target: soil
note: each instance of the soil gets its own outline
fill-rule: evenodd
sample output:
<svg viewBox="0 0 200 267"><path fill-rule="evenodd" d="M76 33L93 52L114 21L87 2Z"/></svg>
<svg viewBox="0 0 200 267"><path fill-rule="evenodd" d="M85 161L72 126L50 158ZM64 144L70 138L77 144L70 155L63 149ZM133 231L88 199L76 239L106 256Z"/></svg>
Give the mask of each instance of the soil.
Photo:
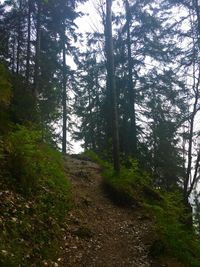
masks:
<svg viewBox="0 0 200 267"><path fill-rule="evenodd" d="M156 267L149 256L149 250L153 240L152 231L152 222L140 209L135 207L125 207L114 204L103 189L101 171L100 167L87 159L83 159L66 156L66 172L72 184L72 191L74 196L75 206L69 214L67 224L68 228L64 237L64 254L62 258L62 262L60 266L79 267L77 266L98 267L118 267L122 266L127 267Z"/></svg>

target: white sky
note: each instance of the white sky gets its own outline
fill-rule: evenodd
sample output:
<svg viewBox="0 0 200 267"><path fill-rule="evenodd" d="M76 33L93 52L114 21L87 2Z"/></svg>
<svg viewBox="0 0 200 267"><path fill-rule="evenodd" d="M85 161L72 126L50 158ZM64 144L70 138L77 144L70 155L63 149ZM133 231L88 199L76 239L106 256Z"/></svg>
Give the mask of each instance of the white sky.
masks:
<svg viewBox="0 0 200 267"><path fill-rule="evenodd" d="M95 5L97 4L98 0L89 0L84 4L83 4L78 7L78 11L80 11L84 13L86 13L87 14L83 16L77 19L76 18L76 23L79 29L79 32L83 33L86 32L91 32L95 24L96 26L97 22L97 17L98 17L96 13Z"/></svg>

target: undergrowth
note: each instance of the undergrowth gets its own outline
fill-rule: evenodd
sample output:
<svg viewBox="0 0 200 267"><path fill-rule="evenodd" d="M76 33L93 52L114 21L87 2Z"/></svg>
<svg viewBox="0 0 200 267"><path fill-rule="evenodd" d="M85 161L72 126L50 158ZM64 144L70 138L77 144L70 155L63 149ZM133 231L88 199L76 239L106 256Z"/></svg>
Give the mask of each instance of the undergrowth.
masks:
<svg viewBox="0 0 200 267"><path fill-rule="evenodd" d="M111 197L121 203L136 204L143 209L146 214L152 219L155 225L154 233L151 238L152 244L150 251L150 255L160 263L172 267L200 267L200 247L199 238L192 229L187 228L184 222L187 221L187 216L189 216L184 207L180 191L170 193L154 187L151 177L139 166L137 160L133 160L130 168L128 169L122 166L120 176L116 176L114 172L111 164L102 160L93 151L88 151L84 153L99 164L103 170L104 183L111 193Z"/></svg>
<svg viewBox="0 0 200 267"><path fill-rule="evenodd" d="M42 143L39 132L29 130L25 127L19 125L15 130L5 137L1 138L0 157L4 159L0 169L1 182L0 183L0 266L6 267L13 266L42 266L45 264L50 264L58 259L60 250L62 234L65 227L65 219L71 204L70 195L70 185L65 176L61 154Z"/></svg>

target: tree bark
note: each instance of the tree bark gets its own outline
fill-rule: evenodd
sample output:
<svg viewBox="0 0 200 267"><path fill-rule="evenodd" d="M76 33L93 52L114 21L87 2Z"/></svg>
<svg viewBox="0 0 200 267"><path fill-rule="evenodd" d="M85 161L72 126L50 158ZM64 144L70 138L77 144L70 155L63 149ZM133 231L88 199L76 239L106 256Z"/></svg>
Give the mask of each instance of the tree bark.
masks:
<svg viewBox="0 0 200 267"><path fill-rule="evenodd" d="M62 134L63 132L62 141L62 150L63 154L66 154L66 150L67 136L67 118L66 95L66 55L65 38L65 27L63 24L63 33L61 39L62 37L62 48L63 64L62 68L63 76L63 86L62 97L63 115L63 119Z"/></svg>
<svg viewBox="0 0 200 267"><path fill-rule="evenodd" d="M28 0L28 6L27 23L27 47L26 64L26 79L27 83L29 81L30 71L30 53L31 53L30 49L31 33L31 0Z"/></svg>
<svg viewBox="0 0 200 267"><path fill-rule="evenodd" d="M16 41L14 37L12 47L12 58L11 63L12 61L11 65L12 63L12 72L14 75L15 71L15 58L16 60L15 53L15 45Z"/></svg>
<svg viewBox="0 0 200 267"><path fill-rule="evenodd" d="M36 43L35 60L34 77L34 92L33 92L35 96L37 95L39 87L39 83L38 78L39 80L39 74L40 56L40 52L41 34L41 0L38 0L38 7L37 20L36 37Z"/></svg>
<svg viewBox="0 0 200 267"><path fill-rule="evenodd" d="M112 122L111 120L112 128L112 133L113 155L113 159L114 169L117 174L119 174L120 170L120 165L119 144L119 139L118 118L117 106L116 87L115 83L114 64L113 44L112 33L112 9L111 11L112 4L112 0L106 0L106 24L105 33L106 41L105 39L106 45L107 69L107 90L109 91L110 99L111 97L110 102L112 109Z"/></svg>
<svg viewBox="0 0 200 267"><path fill-rule="evenodd" d="M191 115L190 121L189 136L188 153L186 175L184 182L184 197L185 201L188 199L192 191L195 184L194 178L196 181L196 174L193 174L192 182L191 183L189 187L189 184L192 167L192 153L193 147L194 129L194 124L196 115L198 111L198 106L197 108L199 98L199 94L200 76L200 70L199 68L198 79L196 83L195 80L195 76L194 78L193 91L195 94L195 98ZM198 156L197 155L197 160L199 160Z"/></svg>
<svg viewBox="0 0 200 267"><path fill-rule="evenodd" d="M21 45L21 36L22 38L21 34L22 36L21 31L21 24L22 8L22 0L20 0L19 3L18 21L17 32L17 52L16 67L16 73L19 74L20 63L20 59Z"/></svg>
<svg viewBox="0 0 200 267"><path fill-rule="evenodd" d="M130 9L128 0L126 0L125 5L126 3L126 13L127 33L127 40L126 40L128 55L128 84L129 102L129 106L130 126L130 141L129 139L130 146L129 151L130 149L130 153L132 156L136 156L137 150L137 145L136 126L135 106L135 92L133 78L133 66L132 59L131 46L130 27L131 20L130 13Z"/></svg>

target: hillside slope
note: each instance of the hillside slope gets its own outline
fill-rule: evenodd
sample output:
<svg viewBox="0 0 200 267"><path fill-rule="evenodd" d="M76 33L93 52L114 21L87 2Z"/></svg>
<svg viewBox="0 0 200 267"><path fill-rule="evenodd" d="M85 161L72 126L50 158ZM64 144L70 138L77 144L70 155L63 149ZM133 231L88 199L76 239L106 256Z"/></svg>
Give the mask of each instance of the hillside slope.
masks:
<svg viewBox="0 0 200 267"><path fill-rule="evenodd" d="M71 181L73 189L75 202L75 207L71 212L68 221L68 228L66 231L64 239L65 245L63 256L59 259L62 266L99 266L104 267L118 266L147 267L154 266L149 257L149 248L151 244L151 221L146 217L135 207L130 208L117 206L106 196L102 186L102 180L100 167L96 164L90 161L66 156L66 171Z"/></svg>

